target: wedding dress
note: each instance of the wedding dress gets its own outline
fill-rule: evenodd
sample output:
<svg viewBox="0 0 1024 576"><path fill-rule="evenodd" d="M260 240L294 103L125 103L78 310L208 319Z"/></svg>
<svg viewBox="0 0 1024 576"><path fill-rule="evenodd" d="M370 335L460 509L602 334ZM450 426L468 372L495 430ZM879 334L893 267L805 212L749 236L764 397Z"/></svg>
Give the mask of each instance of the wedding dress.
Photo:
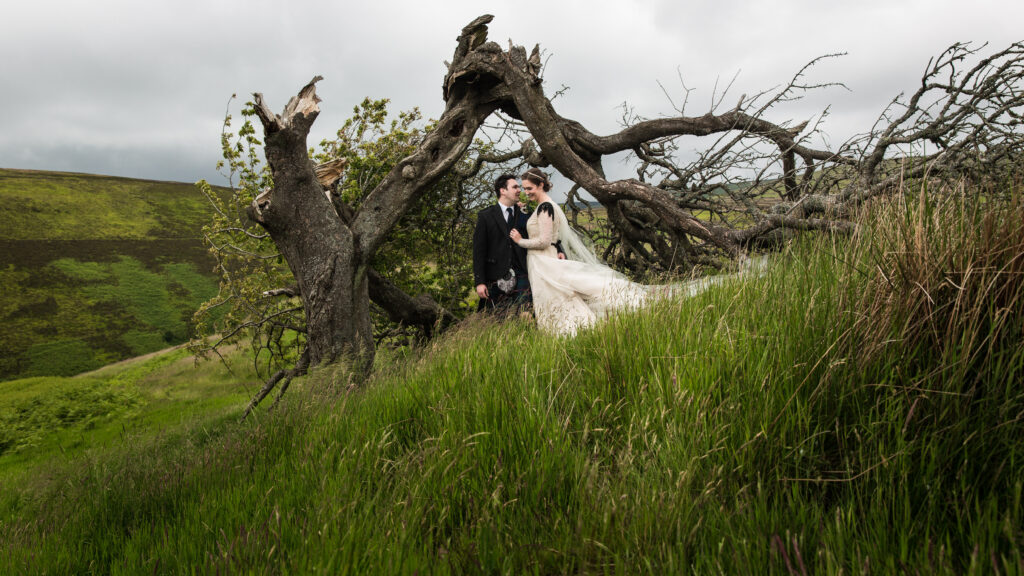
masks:
<svg viewBox="0 0 1024 576"><path fill-rule="evenodd" d="M626 277L603 264L572 230L560 206L552 202L544 202L533 212L526 225L529 238L520 239L519 245L527 250L527 270L532 292L534 311L539 328L546 332L559 335L574 335L578 330L588 327L611 310L639 307L652 297L652 287L629 281ZM567 258L561 261L553 244L560 240Z"/></svg>

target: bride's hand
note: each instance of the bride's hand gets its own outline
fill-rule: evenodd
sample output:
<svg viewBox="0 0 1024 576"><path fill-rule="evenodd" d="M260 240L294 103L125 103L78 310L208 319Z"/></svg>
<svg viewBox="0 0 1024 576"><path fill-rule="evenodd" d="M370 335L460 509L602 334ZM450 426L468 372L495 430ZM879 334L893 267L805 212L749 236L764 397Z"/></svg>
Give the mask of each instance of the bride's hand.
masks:
<svg viewBox="0 0 1024 576"><path fill-rule="evenodd" d="M522 238L522 237L518 230L514 228L510 231L509 237L514 241L517 245Z"/></svg>

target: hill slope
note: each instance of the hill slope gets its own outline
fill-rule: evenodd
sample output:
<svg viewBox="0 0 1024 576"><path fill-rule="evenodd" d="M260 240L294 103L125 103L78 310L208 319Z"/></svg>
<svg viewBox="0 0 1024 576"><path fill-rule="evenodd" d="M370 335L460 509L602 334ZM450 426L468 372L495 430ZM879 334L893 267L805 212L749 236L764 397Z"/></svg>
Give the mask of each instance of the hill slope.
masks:
<svg viewBox="0 0 1024 576"><path fill-rule="evenodd" d="M573 338L551 338L521 319L497 324L478 314L420 350L379 353L374 377L353 391L343 366L324 366L294 383L279 411L259 411L246 423L216 418L110 443L101 451L78 454L61 467L25 465L0 482L0 573L506 574L1016 574L1024 572L1024 390L1024 204L959 215L969 204L955 197L942 208L913 200L883 213L854 237L799 244L756 277L721 284L696 296L615 316ZM196 378L177 361L179 372L164 378Z"/></svg>
<svg viewBox="0 0 1024 576"><path fill-rule="evenodd" d="M186 341L192 311L216 292L216 282L211 272L213 263L201 242L201 229L209 217L209 204L192 184L151 181L96 175L0 169L0 205L4 206L5 225L0 231L0 288L4 295L0 309L0 320L5 328L0 334L0 346L5 352L0 362L0 381L22 376L69 375Z"/></svg>

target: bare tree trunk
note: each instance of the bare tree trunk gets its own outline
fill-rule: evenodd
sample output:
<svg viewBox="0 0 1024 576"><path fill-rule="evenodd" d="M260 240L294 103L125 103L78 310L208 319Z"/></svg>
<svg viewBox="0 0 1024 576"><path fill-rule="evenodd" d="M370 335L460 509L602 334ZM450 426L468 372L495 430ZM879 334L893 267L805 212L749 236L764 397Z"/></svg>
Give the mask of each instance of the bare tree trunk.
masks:
<svg viewBox="0 0 1024 576"><path fill-rule="evenodd" d="M267 230L295 277L307 320L307 341L308 365L312 366L349 356L357 370L365 375L374 362L374 343L370 316L369 263L386 236L414 202L452 168L470 146L479 127L498 105L486 86L475 85L476 76L457 77L463 60L482 44L491 16L476 19L463 29L446 84L446 110L414 152L396 164L380 184L365 197L357 212L340 211L325 193L316 166L308 155L307 135L320 110L314 84L322 78L316 77L291 99L280 116L271 111L260 94L255 94L255 110L264 127L266 155L274 183L272 189L261 194L249 209L250 218ZM412 317L423 324L425 316L439 311L420 301ZM320 167L320 176L330 177L326 168ZM401 300L388 292L388 302Z"/></svg>
<svg viewBox="0 0 1024 576"><path fill-rule="evenodd" d="M294 275L307 317L308 350L311 365L334 360L342 354L350 354L361 359L361 364L372 363L373 346L368 307L359 301L368 299L365 269L356 254L354 237L338 216L322 188L316 174L316 168L306 151L306 136L319 111L315 89L318 76L290 101L283 116L272 115L257 94L258 113L265 127L265 152L274 180L273 193L250 208L250 216L268 231Z"/></svg>

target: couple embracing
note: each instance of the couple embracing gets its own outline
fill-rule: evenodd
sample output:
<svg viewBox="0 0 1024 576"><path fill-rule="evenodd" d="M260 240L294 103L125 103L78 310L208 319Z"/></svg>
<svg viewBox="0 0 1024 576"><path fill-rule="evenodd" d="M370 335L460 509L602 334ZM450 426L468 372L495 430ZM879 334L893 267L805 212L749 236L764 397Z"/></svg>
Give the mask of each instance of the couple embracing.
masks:
<svg viewBox="0 0 1024 576"><path fill-rule="evenodd" d="M513 175L501 175L495 182L497 203L479 212L474 236L473 249L474 280L480 300L478 310L519 311L532 300L534 314L539 328L546 332L559 335L573 335L580 329L590 326L610 310L640 306L649 299L650 288L630 281L602 263L571 228L560 206L549 197L551 184L546 174L535 167L522 174L522 190L538 207L531 213L524 213L518 205L520 186Z"/></svg>

